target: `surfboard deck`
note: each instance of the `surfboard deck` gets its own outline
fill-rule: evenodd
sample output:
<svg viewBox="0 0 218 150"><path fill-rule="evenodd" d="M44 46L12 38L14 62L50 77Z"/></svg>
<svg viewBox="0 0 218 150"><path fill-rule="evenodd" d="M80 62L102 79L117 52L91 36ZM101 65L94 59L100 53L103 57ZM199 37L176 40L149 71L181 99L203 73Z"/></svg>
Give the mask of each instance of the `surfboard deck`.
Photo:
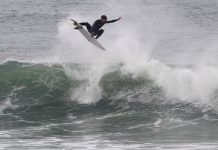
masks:
<svg viewBox="0 0 218 150"><path fill-rule="evenodd" d="M91 36L89 32L88 32L76 21L72 19L70 20L74 22L74 26L78 28L80 29L78 29L87 40L91 43L97 47L102 50L106 50L95 38Z"/></svg>

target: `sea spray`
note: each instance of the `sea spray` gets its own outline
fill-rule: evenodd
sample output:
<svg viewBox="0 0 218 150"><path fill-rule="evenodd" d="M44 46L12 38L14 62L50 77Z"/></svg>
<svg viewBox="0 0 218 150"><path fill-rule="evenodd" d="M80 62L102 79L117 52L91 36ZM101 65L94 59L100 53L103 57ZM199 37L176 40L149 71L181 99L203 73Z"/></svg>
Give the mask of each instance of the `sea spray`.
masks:
<svg viewBox="0 0 218 150"><path fill-rule="evenodd" d="M104 6L109 20L120 14L123 18L118 22L104 26L105 32L103 36L99 40L99 42L106 46L107 52L102 52L93 46L74 29L69 19L71 18L78 19L79 22L83 21L87 21L91 24L100 16L94 13L85 16L77 12L71 12L71 15L64 19L59 24L58 40L59 40L56 57L58 55L60 62L64 67L65 71L69 78L75 78L86 81L82 84L74 91L72 91L72 99L76 100L82 103L90 103L99 101L102 97L102 87L99 85L101 80L107 72L110 72L109 66L118 66L121 64L120 69L122 74L130 74L130 77L137 80L138 76L146 79L149 78L160 88L165 92L165 96L171 99L175 99L189 103L193 103L210 105L214 103L214 98L216 94L217 86L217 79L216 74L217 70L216 66L207 66L209 65L195 66L190 68L184 67L172 67L167 65L167 64L152 58L152 52L159 50L159 46L163 43L163 39L175 37L174 36L169 29L180 30L181 26L176 27L174 23L178 20L173 14L165 10L166 3L161 3L160 6L162 13L151 8L157 3L145 2L139 0L122 5L120 5L112 11L108 8L112 8L118 1L102 2L99 4ZM78 72L74 70L70 70L70 67L66 67L66 63L78 63L78 65L85 65L89 66L82 72ZM175 10L171 8L174 4L169 2L167 2L170 12L174 12ZM139 13L144 11L153 12L156 16ZM146 6L147 10L142 7L134 11L130 11L139 6ZM174 60L178 58L178 64L180 60L179 56L175 56ZM187 48L187 46L183 45L179 48ZM129 11L120 11L128 8ZM172 41L174 44L179 41ZM182 25L187 26L187 22ZM193 43L191 48L194 50ZM178 39L177 35L174 39ZM160 51L166 50L165 48ZM160 45L157 45L159 41Z"/></svg>

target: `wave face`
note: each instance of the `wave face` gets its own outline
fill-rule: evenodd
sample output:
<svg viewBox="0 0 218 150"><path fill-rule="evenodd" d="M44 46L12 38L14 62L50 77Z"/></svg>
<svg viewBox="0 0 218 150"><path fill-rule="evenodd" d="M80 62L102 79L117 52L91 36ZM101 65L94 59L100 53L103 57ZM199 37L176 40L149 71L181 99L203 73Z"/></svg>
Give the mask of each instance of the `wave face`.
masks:
<svg viewBox="0 0 218 150"><path fill-rule="evenodd" d="M17 128L17 123L19 127L20 126L25 126L33 123L27 121L35 120L33 121L40 121L41 119L45 121L50 118L57 116L56 120L61 118L58 118L63 115L61 109L62 106L64 106L64 98L70 86L69 80L61 69L57 67L50 67L43 65L37 64L33 64L14 62L6 62L0 66L1 74L0 72L1 84L0 91L1 103L0 110L2 114L11 114L8 116L2 116L1 123L1 128ZM13 125L6 125L11 122L8 120L15 120L13 119L21 121L21 123L17 122ZM59 109L59 111L54 111L55 107Z"/></svg>
<svg viewBox="0 0 218 150"><path fill-rule="evenodd" d="M188 100L171 97L167 94L165 89L157 84L157 82L148 76L141 77L143 76L134 77L134 75L130 73L122 73L122 65L114 66L110 66L108 70L102 76L97 84L92 83L93 81L88 78L82 77L82 72L87 75L86 71L90 69L89 65L69 64L64 66L60 65L50 65L23 63L10 61L0 65L1 74L0 75L1 81L0 94L0 98L1 105L0 110L1 114L1 128L11 129L24 126L41 125L45 123L52 123L69 121L69 116L100 115L115 119L117 118L117 116L126 118L123 123L132 119L132 125L134 126L138 124L138 122L144 122L141 124L151 124L155 125L155 121L159 120L161 125L163 118L168 119L176 117L185 119L202 117L209 114L216 114L216 106L211 106L216 104L216 91L207 105L198 99ZM71 77L70 75L66 68L71 69ZM11 123L15 120L20 120L17 122ZM94 102L92 98L96 98ZM79 73L80 78L77 77ZM90 88L95 90L90 90Z"/></svg>

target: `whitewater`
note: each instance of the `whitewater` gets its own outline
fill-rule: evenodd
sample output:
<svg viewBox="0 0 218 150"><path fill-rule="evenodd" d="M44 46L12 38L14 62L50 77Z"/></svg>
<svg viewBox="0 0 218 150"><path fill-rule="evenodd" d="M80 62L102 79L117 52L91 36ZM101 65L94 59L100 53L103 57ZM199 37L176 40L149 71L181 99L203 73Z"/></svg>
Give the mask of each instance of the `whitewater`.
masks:
<svg viewBox="0 0 218 150"><path fill-rule="evenodd" d="M141 0L127 1L123 0L93 1L65 0L61 1L51 0L46 1L40 0L1 0L0 5L0 34L0 141L0 149L12 150L23 149L60 149L64 150L77 149L106 149L115 150L120 149L129 150L136 149L151 150L162 149L189 150L218 149L218 126L218 57L217 46L218 31L217 27L218 23L217 14L218 2L211 0L188 0L184 1L174 0ZM109 20L115 19L121 16L121 21L103 26L104 32L99 41L107 50L101 51L89 43L74 27L70 19L74 19L80 22L87 21L91 24L103 14L108 16Z"/></svg>

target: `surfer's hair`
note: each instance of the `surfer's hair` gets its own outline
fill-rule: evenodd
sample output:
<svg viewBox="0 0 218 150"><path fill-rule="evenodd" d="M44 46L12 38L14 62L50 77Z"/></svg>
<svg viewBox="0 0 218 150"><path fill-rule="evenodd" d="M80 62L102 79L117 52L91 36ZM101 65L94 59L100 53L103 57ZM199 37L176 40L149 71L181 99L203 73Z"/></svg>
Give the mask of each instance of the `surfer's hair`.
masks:
<svg viewBox="0 0 218 150"><path fill-rule="evenodd" d="M102 15L101 18L102 19L107 19L107 16L106 15Z"/></svg>

